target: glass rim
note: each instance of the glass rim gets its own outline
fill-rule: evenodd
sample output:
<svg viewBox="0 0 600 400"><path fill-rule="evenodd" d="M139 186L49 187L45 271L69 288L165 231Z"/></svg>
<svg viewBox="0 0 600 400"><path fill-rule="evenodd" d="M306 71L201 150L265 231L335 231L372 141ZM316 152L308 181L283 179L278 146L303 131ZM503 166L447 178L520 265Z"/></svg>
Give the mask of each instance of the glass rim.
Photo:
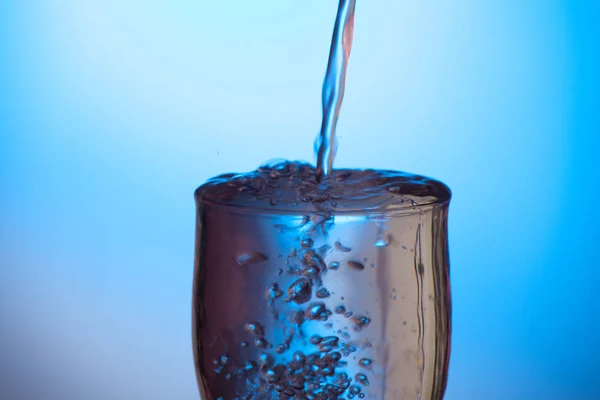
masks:
<svg viewBox="0 0 600 400"><path fill-rule="evenodd" d="M368 216L378 215L391 217L398 216L404 216L418 214L433 208L448 206L451 200L451 195L446 199L435 198L434 200L414 205L410 199L404 199L404 201L385 205L384 207L373 207L361 208L343 207L329 208L325 210L321 210L316 207L298 207L280 206L276 205L267 207L263 204L252 205L247 203L243 205L232 203L219 202L203 197L200 191L201 185L194 193L195 202L197 207L202 206L226 210L232 213L241 214L247 214L258 213L266 215L284 215L288 216L292 215L302 216L312 214L332 216L340 215L345 216L357 216L361 215Z"/></svg>

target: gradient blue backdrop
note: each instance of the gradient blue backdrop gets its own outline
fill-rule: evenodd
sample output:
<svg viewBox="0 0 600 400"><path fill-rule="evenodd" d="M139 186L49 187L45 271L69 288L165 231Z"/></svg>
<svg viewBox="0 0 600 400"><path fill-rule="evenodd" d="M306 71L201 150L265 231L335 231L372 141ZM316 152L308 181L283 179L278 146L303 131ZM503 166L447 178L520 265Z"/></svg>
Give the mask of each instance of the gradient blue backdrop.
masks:
<svg viewBox="0 0 600 400"><path fill-rule="evenodd" d="M221 172L250 170L267 159L280 157L313 161L312 144L320 124L320 92L337 0L212 0L3 0L0 11L0 399L123 400L197 399L192 359L190 317L194 224L193 190L207 178ZM453 190L450 227L455 334L447 399L600 399L600 286L598 189L599 169L600 7L597 1L543 0L357 1L355 40L339 131L338 166L393 168L429 175L445 181Z"/></svg>

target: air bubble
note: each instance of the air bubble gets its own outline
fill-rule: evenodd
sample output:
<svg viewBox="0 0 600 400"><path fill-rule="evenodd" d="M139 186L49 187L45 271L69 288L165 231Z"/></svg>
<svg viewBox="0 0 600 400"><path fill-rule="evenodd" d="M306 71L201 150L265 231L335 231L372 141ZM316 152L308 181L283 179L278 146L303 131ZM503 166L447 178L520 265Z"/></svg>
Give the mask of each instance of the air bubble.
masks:
<svg viewBox="0 0 600 400"><path fill-rule="evenodd" d="M274 364L274 357L269 354L265 353L261 353L261 354L259 357L261 364L261 366L270 367Z"/></svg>
<svg viewBox="0 0 600 400"><path fill-rule="evenodd" d="M311 344L316 345L317 345L322 342L322 337L318 335L314 334L316 335L312 335L309 340Z"/></svg>
<svg viewBox="0 0 600 400"><path fill-rule="evenodd" d="M276 299L282 296L283 294L277 283L272 283L269 287L266 293L266 295L267 299L272 300Z"/></svg>
<svg viewBox="0 0 600 400"><path fill-rule="evenodd" d="M335 243L335 247L338 251L343 252L350 252L352 249L343 245L342 244L340 241L336 241Z"/></svg>
<svg viewBox="0 0 600 400"><path fill-rule="evenodd" d="M338 314L342 314L346 312L346 309L344 305L338 305L334 310L335 313Z"/></svg>
<svg viewBox="0 0 600 400"><path fill-rule="evenodd" d="M351 394L357 395L362 392L360 387L356 385L352 385L349 390Z"/></svg>
<svg viewBox="0 0 600 400"><path fill-rule="evenodd" d="M312 293L312 285L309 279L303 277L299 279L290 285L287 291L287 294L290 300L291 300L298 304L302 304L310 300Z"/></svg>
<svg viewBox="0 0 600 400"><path fill-rule="evenodd" d="M319 268L315 265L311 265L307 267L306 267L303 272L303 275L310 279L314 279L318 277L320 272Z"/></svg>
<svg viewBox="0 0 600 400"><path fill-rule="evenodd" d="M302 240L301 245L301 247L306 248L312 248L312 247L314 244L314 242L312 238L309 237Z"/></svg>
<svg viewBox="0 0 600 400"><path fill-rule="evenodd" d="M289 314L288 319L289 322L295 324L300 325L304 322L305 318L305 315L303 311L294 311Z"/></svg>
<svg viewBox="0 0 600 400"><path fill-rule="evenodd" d="M388 244L384 239L380 238L376 240L374 244L375 247L386 247Z"/></svg>
<svg viewBox="0 0 600 400"><path fill-rule="evenodd" d="M339 339L337 336L326 336L328 337L323 337L319 347L320 352L328 352L330 351L338 345Z"/></svg>
<svg viewBox="0 0 600 400"><path fill-rule="evenodd" d="M300 366L304 366L306 359L305 355L301 352L300 351L296 351L293 356L292 359L292 361Z"/></svg>
<svg viewBox="0 0 600 400"><path fill-rule="evenodd" d="M312 303L306 311L306 317L310 320L315 320L317 319L322 321L326 321L327 319L332 313L326 308L325 304L321 302Z"/></svg>
<svg viewBox="0 0 600 400"><path fill-rule="evenodd" d="M367 317L362 315L356 314L358 315L355 315L351 318L352 322L356 325L354 330L360 330L364 327L368 325L372 321Z"/></svg>
<svg viewBox="0 0 600 400"><path fill-rule="evenodd" d="M285 344L281 344L277 346L275 350L277 354L281 354L288 350L289 349L289 345Z"/></svg>
<svg viewBox="0 0 600 400"><path fill-rule="evenodd" d="M259 263L268 260L268 258L265 254L258 252L250 252L240 255L237 260L237 261L239 265L244 267L253 264Z"/></svg>
<svg viewBox="0 0 600 400"><path fill-rule="evenodd" d="M244 329L248 332L252 334L257 337L261 337L264 336L264 328L260 323L255 321L250 321L252 322L248 322L244 325Z"/></svg>
<svg viewBox="0 0 600 400"><path fill-rule="evenodd" d="M325 288L323 287L316 291L316 297L321 299L326 298L330 296L330 292Z"/></svg>
<svg viewBox="0 0 600 400"><path fill-rule="evenodd" d="M357 373L355 376L355 380L360 384L364 386L368 386L369 384L369 382L367 376L361 373Z"/></svg>
<svg viewBox="0 0 600 400"><path fill-rule="evenodd" d="M370 370L372 367L372 360L368 358L361 358L359 361L359 365L362 367Z"/></svg>
<svg viewBox="0 0 600 400"><path fill-rule="evenodd" d="M301 253L300 258L304 266L312 265L316 265L320 269L324 270L326 267L324 262L322 258L312 249L304 249Z"/></svg>
<svg viewBox="0 0 600 400"><path fill-rule="evenodd" d="M347 266L351 269L355 270L360 271L364 270L364 264L361 263L357 261L348 261L347 264Z"/></svg>
<svg viewBox="0 0 600 400"><path fill-rule="evenodd" d="M270 345L268 341L265 338L261 337L255 340L255 346L261 349L265 349L269 347L270 347Z"/></svg>
<svg viewBox="0 0 600 400"><path fill-rule="evenodd" d="M244 371L249 372L254 370L257 369L257 365L254 361L250 360L249 360L244 364L243 369Z"/></svg>
<svg viewBox="0 0 600 400"><path fill-rule="evenodd" d="M323 256L326 253L331 249L331 245L327 244L326 244L317 249L317 251L318 253Z"/></svg>

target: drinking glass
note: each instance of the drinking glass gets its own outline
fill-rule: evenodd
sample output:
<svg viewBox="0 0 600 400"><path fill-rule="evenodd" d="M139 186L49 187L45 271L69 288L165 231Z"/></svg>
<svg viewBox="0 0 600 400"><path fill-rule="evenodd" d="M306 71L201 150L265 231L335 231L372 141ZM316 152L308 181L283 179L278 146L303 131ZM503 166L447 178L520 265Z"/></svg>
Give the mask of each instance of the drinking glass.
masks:
<svg viewBox="0 0 600 400"><path fill-rule="evenodd" d="M382 207L372 204L365 208L333 208L327 213L311 211L293 204L279 204L260 202L230 202L226 197L212 193L213 184L207 183L196 190L197 220L193 298L193 344L198 385L203 399L314 399L341 398L442 400L446 384L450 349L451 311L447 225L450 191L444 184L427 178L407 174L407 180L423 185L394 192L395 200Z"/></svg>

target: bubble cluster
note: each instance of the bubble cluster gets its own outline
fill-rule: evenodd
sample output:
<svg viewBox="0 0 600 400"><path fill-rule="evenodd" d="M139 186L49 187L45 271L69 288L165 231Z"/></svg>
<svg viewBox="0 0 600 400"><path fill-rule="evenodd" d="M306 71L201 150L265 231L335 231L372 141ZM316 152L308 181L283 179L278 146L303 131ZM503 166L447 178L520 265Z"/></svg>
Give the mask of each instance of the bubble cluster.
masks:
<svg viewBox="0 0 600 400"><path fill-rule="evenodd" d="M294 277L284 291L278 281L267 284L264 297L276 316L279 312L277 307L283 306L288 316L282 320L296 328L285 325L283 339L273 344L266 338L270 333L260 321L252 320L245 323L243 328L257 351L262 351L257 360L250 359L234 361L226 354L214 362L214 372L227 381L239 382L235 386L239 400L260 398L269 399L289 398L298 399L329 399L365 397L364 388L370 383L365 373L356 374L352 379L343 369L348 366L348 357L357 350L356 346L348 341L350 336L346 329L338 329L335 335L325 335L313 334L309 337L303 336L302 326L306 323L319 324L330 330L334 325L329 319L335 314L349 319L355 330L368 326L370 319L365 316L351 313L343 304L339 304L331 311L323 300L331 298L331 292L322 285L322 275L328 270L322 256L333 247L324 245L314 250L315 242L313 238L305 237L289 252L286 263L288 276ZM268 256L258 252L247 252L238 258L238 263L244 266L266 261ZM313 352L293 351L295 339L301 347L306 342L315 347ZM336 272L339 268L339 262L331 261L328 269ZM344 253L352 250L338 243L334 247ZM351 269L362 270L351 263L363 264L351 261L347 263ZM246 348L249 342L243 341L239 347Z"/></svg>

